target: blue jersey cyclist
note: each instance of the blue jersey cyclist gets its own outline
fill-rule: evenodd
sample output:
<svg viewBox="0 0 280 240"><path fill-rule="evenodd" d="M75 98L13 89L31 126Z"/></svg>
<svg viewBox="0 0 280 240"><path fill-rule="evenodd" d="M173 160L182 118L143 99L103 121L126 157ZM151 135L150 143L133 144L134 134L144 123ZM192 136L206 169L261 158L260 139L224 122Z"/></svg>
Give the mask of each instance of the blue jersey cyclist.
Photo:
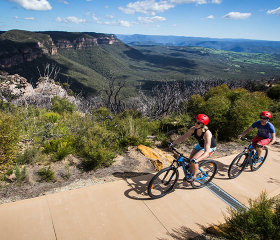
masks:
<svg viewBox="0 0 280 240"><path fill-rule="evenodd" d="M260 119L259 121L255 121L252 125L238 136L240 138L244 136L255 128L259 129L258 130L257 136L254 137L252 141L254 147L256 148L257 152L257 157L254 161L259 161L259 158L261 155L262 150L263 146L267 145L268 146L273 144L276 140L276 134L275 129L273 124L268 121L271 117L271 113L267 111L264 111L260 113Z"/></svg>
<svg viewBox="0 0 280 240"><path fill-rule="evenodd" d="M198 114L195 118L195 125L190 128L184 135L177 139L171 144L175 145L178 144L185 140L189 137L193 135L198 141L198 142L193 149L191 153L189 158L191 159L190 164L190 169L192 173L192 177L188 180L192 182L195 178L195 177L198 172L198 165L199 161L203 160L212 154L216 149L216 145L215 140L212 134L208 128L207 125L209 122L209 118L207 115L203 114Z"/></svg>

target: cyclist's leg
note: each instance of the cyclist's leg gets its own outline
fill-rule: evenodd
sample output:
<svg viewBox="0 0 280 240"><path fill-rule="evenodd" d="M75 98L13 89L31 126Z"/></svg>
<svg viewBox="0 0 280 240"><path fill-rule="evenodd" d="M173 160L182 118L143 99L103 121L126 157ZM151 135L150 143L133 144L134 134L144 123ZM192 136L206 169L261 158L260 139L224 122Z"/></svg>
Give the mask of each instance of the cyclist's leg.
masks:
<svg viewBox="0 0 280 240"><path fill-rule="evenodd" d="M262 139L259 141L258 141L256 145L257 157L261 156L262 150L263 147L268 144L271 140L272 139L267 138L266 139Z"/></svg>
<svg viewBox="0 0 280 240"><path fill-rule="evenodd" d="M196 159L201 156L204 152L204 148L202 148L198 143L193 149L191 153L189 158L192 159ZM191 162L190 165L190 171L191 171L193 175L191 176L195 177L198 171L198 165L199 167L198 163L195 163Z"/></svg>

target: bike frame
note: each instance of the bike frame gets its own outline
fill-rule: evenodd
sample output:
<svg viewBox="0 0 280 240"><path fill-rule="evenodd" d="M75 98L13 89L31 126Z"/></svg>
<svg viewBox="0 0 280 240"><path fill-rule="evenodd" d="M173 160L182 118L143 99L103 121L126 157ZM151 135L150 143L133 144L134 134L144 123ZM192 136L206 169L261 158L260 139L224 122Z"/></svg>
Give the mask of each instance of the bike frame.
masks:
<svg viewBox="0 0 280 240"><path fill-rule="evenodd" d="M179 153L176 149L172 148L172 150L179 154L178 158L174 160L171 166L174 165L175 161L177 164L177 165L176 169L180 167L184 168L183 169L184 174L186 179L190 178L192 176L192 172L189 171L190 167L190 159L186 157L182 155L184 154ZM202 174L203 172L203 177L197 178L196 179L196 180L200 180L206 178L207 176L207 175L199 166L199 170ZM186 165L185 161L186 159L187 163Z"/></svg>
<svg viewBox="0 0 280 240"><path fill-rule="evenodd" d="M248 163L252 165L253 164L253 160L255 159L257 152L252 152L255 150L256 150L254 146L251 144L253 143L249 144L249 146L244 149L244 152L250 153L248 154L249 158L250 159L246 160L250 162Z"/></svg>

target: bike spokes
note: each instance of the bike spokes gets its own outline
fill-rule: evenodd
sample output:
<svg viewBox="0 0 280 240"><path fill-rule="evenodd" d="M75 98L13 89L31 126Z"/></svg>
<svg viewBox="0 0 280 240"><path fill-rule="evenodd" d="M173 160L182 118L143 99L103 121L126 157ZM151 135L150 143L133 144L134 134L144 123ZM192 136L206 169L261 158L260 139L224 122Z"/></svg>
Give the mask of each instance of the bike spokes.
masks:
<svg viewBox="0 0 280 240"><path fill-rule="evenodd" d="M193 188L200 188L204 186L208 183L213 179L215 175L217 170L217 166L215 162L211 161L207 161L202 163L199 165L199 171L194 181L192 182L191 183Z"/></svg>
<svg viewBox="0 0 280 240"><path fill-rule="evenodd" d="M171 190L178 179L178 174L179 176L178 170L172 167L170 167L165 169L164 169L157 173L151 180L148 187L148 191L149 195L153 198L158 198L163 196L169 192Z"/></svg>
<svg viewBox="0 0 280 240"><path fill-rule="evenodd" d="M254 171L258 170L263 164L267 157L268 151L267 147L266 149L265 147L262 151L261 156L260 154L259 158L257 158L257 154L256 153L252 161L251 170Z"/></svg>
<svg viewBox="0 0 280 240"><path fill-rule="evenodd" d="M243 171L247 164L248 159L246 158L248 157L246 153L241 153L237 155L232 162L229 168L228 173L229 178L235 178L240 175L242 171Z"/></svg>

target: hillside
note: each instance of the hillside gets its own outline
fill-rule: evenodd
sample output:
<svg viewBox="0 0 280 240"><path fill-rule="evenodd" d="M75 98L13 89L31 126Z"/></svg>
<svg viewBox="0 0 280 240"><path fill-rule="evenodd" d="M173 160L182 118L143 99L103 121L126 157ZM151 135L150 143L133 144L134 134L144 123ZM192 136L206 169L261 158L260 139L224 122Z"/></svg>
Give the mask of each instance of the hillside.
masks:
<svg viewBox="0 0 280 240"><path fill-rule="evenodd" d="M70 83L72 90L78 93L82 91L85 95L97 93L103 86L108 73L112 73L115 78L121 81L126 81L126 93L133 96L137 88L149 90L155 85L163 81L172 81L176 80L188 82L197 79L211 79L234 80L238 81L268 79L280 75L280 54L242 53L200 47L143 45L129 46L118 39L115 35L89 32L72 33L68 32L32 32L16 30L0 33L0 69L12 74L18 73L34 85L39 77L39 68L41 73L45 65L49 63L61 69L57 81Z"/></svg>

